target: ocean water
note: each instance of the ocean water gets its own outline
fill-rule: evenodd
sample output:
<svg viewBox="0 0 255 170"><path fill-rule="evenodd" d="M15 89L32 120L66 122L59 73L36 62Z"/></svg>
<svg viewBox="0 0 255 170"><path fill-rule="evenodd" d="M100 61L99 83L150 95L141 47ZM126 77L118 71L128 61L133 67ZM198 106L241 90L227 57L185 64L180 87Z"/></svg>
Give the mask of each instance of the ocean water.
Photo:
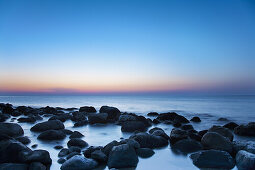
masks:
<svg viewBox="0 0 255 170"><path fill-rule="evenodd" d="M68 107L94 106L97 110L104 105L114 106L125 112L132 112L138 114L145 115L149 112L154 111L161 113L162 112L174 111L188 118L190 118L196 115L200 117L202 121L201 123L191 123L196 130L202 130L210 128L213 125L223 125L230 121L233 121L240 124L255 121L255 96L182 96L160 95L88 95L84 96L0 96L0 103L10 103L16 106L22 105L36 107L48 106L69 108ZM147 159L139 158L139 162L137 168L138 170L159 169L163 170L172 169L178 170L179 169L197 169L189 158L189 155L178 155L171 151L170 145L166 147L154 150L156 154ZM101 125L88 125L83 127L73 128L73 121L66 121L65 124L66 129L75 130L80 132L86 136L82 138L91 146L103 146L114 140L120 140L120 138L128 138L132 133L121 133L121 127L113 124ZM38 144L38 149L45 149L49 151L53 162L51 168L52 170L59 169L61 165L57 163L59 150L55 150L53 147L57 145L61 145L65 147L69 139L68 137L61 141L55 141L47 142L37 140L38 133L31 132L30 129L32 125L28 123L20 123L25 131L25 135L29 137L32 142L28 145L29 147L34 144ZM169 136L172 129L172 125L159 124L157 127L162 127ZM254 140L254 139L235 136L235 140ZM228 121L217 121L221 117L228 118ZM107 169L107 167L103 167L100 169ZM48 120L45 117L43 121Z"/></svg>

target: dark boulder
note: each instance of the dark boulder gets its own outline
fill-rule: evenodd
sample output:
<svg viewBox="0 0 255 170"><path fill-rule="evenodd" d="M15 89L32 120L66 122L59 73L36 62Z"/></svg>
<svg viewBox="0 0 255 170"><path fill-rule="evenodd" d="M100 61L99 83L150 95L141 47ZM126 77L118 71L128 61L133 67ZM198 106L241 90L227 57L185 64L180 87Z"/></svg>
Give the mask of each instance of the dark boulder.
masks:
<svg viewBox="0 0 255 170"><path fill-rule="evenodd" d="M242 125L238 126L235 128L234 129L234 133L241 136L255 136L255 122L251 122L246 125Z"/></svg>
<svg viewBox="0 0 255 170"><path fill-rule="evenodd" d="M147 126L142 122L140 121L130 121L122 123L121 130L123 132L131 132L138 131L143 132L147 130Z"/></svg>
<svg viewBox="0 0 255 170"><path fill-rule="evenodd" d="M5 122L9 117L10 119L10 115L6 114L4 114L0 113L0 122Z"/></svg>
<svg viewBox="0 0 255 170"><path fill-rule="evenodd" d="M120 145L121 143L116 141L115 139L114 141L113 141L109 143L103 147L102 151L108 156L113 147L116 146Z"/></svg>
<svg viewBox="0 0 255 170"><path fill-rule="evenodd" d="M180 140L185 139L189 138L188 137L188 133L185 131L180 129L174 128L173 128L170 134L170 143L173 144Z"/></svg>
<svg viewBox="0 0 255 170"><path fill-rule="evenodd" d="M41 140L61 140L65 138L66 136L64 132L60 130L48 130L43 132L37 137L37 138Z"/></svg>
<svg viewBox="0 0 255 170"><path fill-rule="evenodd" d="M198 167L199 168L207 168L226 169L230 169L234 168L235 164L234 160L228 152L216 150L208 150L204 151L201 151L191 154L190 157L192 160L194 165Z"/></svg>
<svg viewBox="0 0 255 170"><path fill-rule="evenodd" d="M94 107L90 106L83 106L85 107L80 107L79 112L84 112L91 113L95 113L96 111L96 109Z"/></svg>
<svg viewBox="0 0 255 170"><path fill-rule="evenodd" d="M96 114L92 114L88 116L88 120L90 124L103 123L107 123L107 119L108 115L107 113L100 113Z"/></svg>
<svg viewBox="0 0 255 170"><path fill-rule="evenodd" d="M234 130L235 127L239 126L239 125L233 122L228 122L230 123L225 124L223 127L227 128L231 130Z"/></svg>
<svg viewBox="0 0 255 170"><path fill-rule="evenodd" d="M202 130L197 133L201 136L202 136L208 132L208 130Z"/></svg>
<svg viewBox="0 0 255 170"><path fill-rule="evenodd" d="M15 110L13 109L11 104L3 104L1 107L2 113L5 114L13 114L11 113Z"/></svg>
<svg viewBox="0 0 255 170"><path fill-rule="evenodd" d="M89 147L84 151L83 152L84 156L88 158L91 158L91 153L97 150L101 150L104 148L100 146L91 146ZM110 151L112 148L110 148L108 153L106 154L108 155ZM104 152L105 154L107 153L105 152Z"/></svg>
<svg viewBox="0 0 255 170"><path fill-rule="evenodd" d="M178 115L174 118L174 123L189 123L189 119L188 121L184 116Z"/></svg>
<svg viewBox="0 0 255 170"><path fill-rule="evenodd" d="M28 170L29 166L27 164L15 163L2 163L4 164L0 164L0 169L3 170Z"/></svg>
<svg viewBox="0 0 255 170"><path fill-rule="evenodd" d="M82 148L86 147L87 146L88 146L87 142L86 142L82 140L77 138L72 138L74 139L70 139L67 144L68 147L75 146Z"/></svg>
<svg viewBox="0 0 255 170"><path fill-rule="evenodd" d="M60 164L63 164L66 160L67 159L61 158L60 159L59 158L57 162Z"/></svg>
<svg viewBox="0 0 255 170"><path fill-rule="evenodd" d="M195 140L189 139L185 139L178 141L174 144L171 146L174 151L177 152L186 153L190 153L198 151L203 149L203 147L201 143Z"/></svg>
<svg viewBox="0 0 255 170"><path fill-rule="evenodd" d="M236 158L236 164L238 169L241 170L254 170L255 168L255 154L242 150L241 150L237 153Z"/></svg>
<svg viewBox="0 0 255 170"><path fill-rule="evenodd" d="M63 148L64 147L60 145L56 145L55 147L54 145L54 149L59 150Z"/></svg>
<svg viewBox="0 0 255 170"><path fill-rule="evenodd" d="M28 153L25 157L25 161L26 163L39 162L45 165L46 166L47 166L51 165L52 161L52 158L51 160L50 155L48 151L44 150L35 150L33 151Z"/></svg>
<svg viewBox="0 0 255 170"><path fill-rule="evenodd" d="M36 119L32 116L28 116L30 117L22 117L18 119L18 122L21 123L32 123L36 122Z"/></svg>
<svg viewBox="0 0 255 170"><path fill-rule="evenodd" d="M186 125L183 125L182 124L181 129L186 130L193 130L194 129L192 125L190 124L184 124Z"/></svg>
<svg viewBox="0 0 255 170"><path fill-rule="evenodd" d="M125 139L121 141L120 140L119 144L127 144L134 148L135 149L139 149L140 147L140 145L136 140L132 139Z"/></svg>
<svg viewBox="0 0 255 170"><path fill-rule="evenodd" d="M154 155L155 153L152 149L148 148L140 148L136 150L138 156L142 158L148 158Z"/></svg>
<svg viewBox="0 0 255 170"><path fill-rule="evenodd" d="M47 169L46 166L39 162L32 162L29 166L29 170L46 170Z"/></svg>
<svg viewBox="0 0 255 170"><path fill-rule="evenodd" d="M128 121L136 121L137 120L136 116L135 116L131 114L123 114L122 116L121 114L118 120L118 121L120 124Z"/></svg>
<svg viewBox="0 0 255 170"><path fill-rule="evenodd" d="M102 113L108 113L108 118L106 119L113 120L118 120L119 116L120 116L120 112L118 108L115 107L103 106L101 107L99 112Z"/></svg>
<svg viewBox="0 0 255 170"><path fill-rule="evenodd" d="M233 141L234 136L233 136L232 132L228 129L224 127L218 126L213 126L207 131L210 132L214 132L218 133L223 136L227 138L231 141Z"/></svg>
<svg viewBox="0 0 255 170"><path fill-rule="evenodd" d="M190 121L195 122L201 122L201 119L198 117L197 116L193 117Z"/></svg>
<svg viewBox="0 0 255 170"><path fill-rule="evenodd" d="M83 121L79 121L74 123L74 127L79 127L84 126L88 124L88 120L81 120Z"/></svg>
<svg viewBox="0 0 255 170"><path fill-rule="evenodd" d="M69 151L70 153L75 152L81 153L79 152L81 152L81 148L76 146L71 146L70 148L69 146Z"/></svg>
<svg viewBox="0 0 255 170"><path fill-rule="evenodd" d="M146 115L148 116L158 116L160 114L156 112L151 112Z"/></svg>
<svg viewBox="0 0 255 170"><path fill-rule="evenodd" d="M123 145L115 146L113 147L109 155L108 162L107 164L109 168L123 168L136 167L138 162L138 157L134 148L127 144L121 144Z"/></svg>
<svg viewBox="0 0 255 170"><path fill-rule="evenodd" d="M173 121L178 114L174 112L170 112L168 113L162 113L158 115L156 119L162 121L170 120Z"/></svg>
<svg viewBox="0 0 255 170"><path fill-rule="evenodd" d="M30 142L31 144L31 140L26 136L23 136L15 138L16 140L24 144L25 145L29 144Z"/></svg>
<svg viewBox="0 0 255 170"><path fill-rule="evenodd" d="M72 138L80 138L84 137L84 135L77 131L74 131L70 136L69 138L71 139Z"/></svg>
<svg viewBox="0 0 255 170"><path fill-rule="evenodd" d="M31 131L37 132L41 132L49 130L60 130L65 128L64 124L61 121L57 120L49 120L51 121L47 121L45 122L39 123L35 125L31 128Z"/></svg>
<svg viewBox="0 0 255 170"><path fill-rule="evenodd" d="M58 157L63 157L69 154L70 153L69 150L70 149L64 148L63 149L62 148L58 154Z"/></svg>
<svg viewBox="0 0 255 170"><path fill-rule="evenodd" d="M72 115L71 120L76 122L81 121L87 120L86 113L82 112L76 112L78 111L72 113Z"/></svg>
<svg viewBox="0 0 255 170"><path fill-rule="evenodd" d="M58 113L57 109L56 109L52 107L47 106L40 109L45 113L50 114L54 114Z"/></svg>
<svg viewBox="0 0 255 170"><path fill-rule="evenodd" d="M100 150L95 150L95 151L91 153L91 158L99 162L105 163L106 161L107 163L107 156Z"/></svg>
<svg viewBox="0 0 255 170"><path fill-rule="evenodd" d="M65 113L63 114L55 115L48 119L51 120L61 120L59 121L64 122L71 119L73 117L69 114Z"/></svg>
<svg viewBox="0 0 255 170"><path fill-rule="evenodd" d="M66 158L67 160L71 158L76 155L82 155L78 152L72 152L68 154Z"/></svg>
<svg viewBox="0 0 255 170"><path fill-rule="evenodd" d="M71 158L65 161L62 165L60 169L63 170L87 170L94 169L98 164L97 162L92 159L87 158L83 156L77 155L76 155Z"/></svg>
<svg viewBox="0 0 255 170"><path fill-rule="evenodd" d="M168 140L169 140L169 136L165 133L163 129L155 127L155 128L149 130L149 133L156 136L160 136Z"/></svg>
<svg viewBox="0 0 255 170"><path fill-rule="evenodd" d="M3 134L7 135L11 137L15 137L20 136L24 134L24 132L21 126L15 123L0 123L0 134Z"/></svg>
<svg viewBox="0 0 255 170"><path fill-rule="evenodd" d="M225 118L222 117L217 120L218 121L229 121L227 120L229 119Z"/></svg>

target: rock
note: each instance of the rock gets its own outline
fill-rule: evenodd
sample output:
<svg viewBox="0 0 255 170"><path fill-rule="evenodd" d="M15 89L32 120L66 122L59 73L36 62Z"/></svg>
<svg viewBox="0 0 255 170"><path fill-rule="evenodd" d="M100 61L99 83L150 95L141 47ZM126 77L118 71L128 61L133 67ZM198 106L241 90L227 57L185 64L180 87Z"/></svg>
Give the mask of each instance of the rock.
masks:
<svg viewBox="0 0 255 170"><path fill-rule="evenodd" d="M121 141L120 140L119 144L127 144L134 148L135 149L139 149L140 147L140 145L136 140L132 139L125 139Z"/></svg>
<svg viewBox="0 0 255 170"><path fill-rule="evenodd" d="M241 150L237 153L236 158L236 164L238 169L241 170L251 170L255 169L255 154L247 152L248 151Z"/></svg>
<svg viewBox="0 0 255 170"><path fill-rule="evenodd" d="M41 140L61 140L65 138L66 136L64 132L60 130L48 130L43 132L37 137L37 138Z"/></svg>
<svg viewBox="0 0 255 170"><path fill-rule="evenodd" d="M67 160L71 158L76 155L82 155L78 152L72 152L68 154L66 158Z"/></svg>
<svg viewBox="0 0 255 170"><path fill-rule="evenodd" d="M159 124L161 122L157 119L153 119L152 123L153 122L155 124Z"/></svg>
<svg viewBox="0 0 255 170"><path fill-rule="evenodd" d="M233 141L232 143L233 147L233 151L235 155L238 151L243 150L244 150L251 153L255 154L255 142L253 141L247 141L249 142L245 141Z"/></svg>
<svg viewBox="0 0 255 170"><path fill-rule="evenodd" d="M103 162L101 163L107 162L107 156L100 150L95 150L95 151L91 153L91 158L99 162Z"/></svg>
<svg viewBox="0 0 255 170"><path fill-rule="evenodd" d="M54 149L59 150L63 148L64 147L60 145L56 145L55 147L54 145Z"/></svg>
<svg viewBox="0 0 255 170"><path fill-rule="evenodd" d="M154 148L158 148L163 147L168 145L168 140L163 137L159 136L151 135L153 134L143 133L138 133L136 134L135 134L131 136L130 135L130 139L134 139L135 140L139 143L141 148L149 148L153 149Z"/></svg>
<svg viewBox="0 0 255 170"><path fill-rule="evenodd" d="M131 132L138 131L143 132L147 130L147 128L145 124L143 122L139 121L130 121L122 123L121 130L123 132Z"/></svg>
<svg viewBox="0 0 255 170"><path fill-rule="evenodd" d="M73 131L66 129L62 129L62 130L66 135L70 135L74 132Z"/></svg>
<svg viewBox="0 0 255 170"><path fill-rule="evenodd" d="M15 138L16 140L24 144L25 145L29 144L31 141L27 136L23 136Z"/></svg>
<svg viewBox="0 0 255 170"><path fill-rule="evenodd" d="M101 113L97 114L92 114L88 116L88 120L90 124L101 123L107 123L107 119L108 115L107 113Z"/></svg>
<svg viewBox="0 0 255 170"><path fill-rule="evenodd" d="M63 158L60 158L60 160L59 158L57 162L60 164L63 164L66 160Z"/></svg>
<svg viewBox="0 0 255 170"><path fill-rule="evenodd" d="M255 122L251 122L246 125L242 125L238 126L235 128L234 129L234 133L241 136L255 136Z"/></svg>
<svg viewBox="0 0 255 170"><path fill-rule="evenodd" d="M67 144L68 147L75 146L82 148L86 147L87 146L88 146L87 142L86 142L82 140L77 138L72 138L74 139L70 139Z"/></svg>
<svg viewBox="0 0 255 170"><path fill-rule="evenodd" d="M226 118L220 118L216 121L228 121L228 119Z"/></svg>
<svg viewBox="0 0 255 170"><path fill-rule="evenodd" d="M126 114L122 114L124 115L120 115L118 122L121 123L129 121L136 121L137 120L135 116L134 115Z"/></svg>
<svg viewBox="0 0 255 170"><path fill-rule="evenodd" d="M24 132L21 126L15 123L0 123L0 134L4 134L9 136L12 137L22 136L24 133Z"/></svg>
<svg viewBox="0 0 255 170"><path fill-rule="evenodd" d="M79 121L74 124L74 127L80 127L88 124L88 120L82 120L84 121Z"/></svg>
<svg viewBox="0 0 255 170"><path fill-rule="evenodd" d="M214 132L218 133L223 136L227 138L231 141L233 141L233 137L234 137L232 133L229 129L219 126L213 126L207 131L210 132Z"/></svg>
<svg viewBox="0 0 255 170"><path fill-rule="evenodd" d="M108 162L107 164L109 168L123 168L136 167L138 162L138 156L137 156L134 148L127 144L121 144L123 145L115 146L112 149L112 150L109 155Z"/></svg>
<svg viewBox="0 0 255 170"><path fill-rule="evenodd" d="M226 169L230 169L234 168L235 164L234 160L228 152L216 150L208 150L204 151L200 151L192 154L190 156L191 160L192 158L193 164L199 168L209 168Z"/></svg>
<svg viewBox="0 0 255 170"><path fill-rule="evenodd" d="M151 112L146 115L148 116L156 116L160 115L156 112Z"/></svg>
<svg viewBox="0 0 255 170"><path fill-rule="evenodd" d="M201 119L198 117L197 116L193 117L190 121L195 122L201 122Z"/></svg>
<svg viewBox="0 0 255 170"><path fill-rule="evenodd" d="M97 166L97 162L92 159L85 158L84 156L76 155L71 158L67 160L62 164L61 169L62 170L88 170L93 169Z"/></svg>
<svg viewBox="0 0 255 170"><path fill-rule="evenodd" d="M170 134L170 143L173 144L180 140L185 139L189 138L188 137L188 135L186 131L180 129L174 128L173 128Z"/></svg>
<svg viewBox="0 0 255 170"><path fill-rule="evenodd" d="M174 118L174 123L189 123L189 119L188 121L184 116L178 115Z"/></svg>
<svg viewBox="0 0 255 170"><path fill-rule="evenodd" d="M49 120L60 120L61 122L65 122L65 121L70 119L73 117L69 114L65 113L61 114L52 116Z"/></svg>
<svg viewBox="0 0 255 170"><path fill-rule="evenodd" d="M73 146L69 147L69 153L76 152L80 153L81 152L81 148L76 146Z"/></svg>
<svg viewBox="0 0 255 170"><path fill-rule="evenodd" d="M15 163L2 163L4 164L0 164L0 169L3 170L28 170L28 165L27 164Z"/></svg>
<svg viewBox="0 0 255 170"><path fill-rule="evenodd" d="M59 112L55 109L55 108L47 106L45 107L40 109L45 113L50 114L55 114Z"/></svg>
<svg viewBox="0 0 255 170"><path fill-rule="evenodd" d="M140 148L136 150L138 156L144 158L148 158L155 154L155 153L152 149L148 148Z"/></svg>
<svg viewBox="0 0 255 170"><path fill-rule="evenodd" d="M36 119L34 117L30 116L28 117L22 117L18 119L18 122L21 123L32 123L36 122Z"/></svg>
<svg viewBox="0 0 255 170"><path fill-rule="evenodd" d="M35 144L31 146L32 148L36 148L38 145L39 144Z"/></svg>
<svg viewBox="0 0 255 170"><path fill-rule="evenodd" d="M230 123L225 124L223 127L227 128L231 130L234 130L235 127L239 126L239 125L233 122L228 122Z"/></svg>
<svg viewBox="0 0 255 170"><path fill-rule="evenodd" d="M187 125L183 125L182 124L181 129L186 130L193 130L194 129L192 125L190 124L185 124Z"/></svg>
<svg viewBox="0 0 255 170"><path fill-rule="evenodd" d="M118 120L119 116L120 116L120 112L119 109L118 109L115 107L103 106L101 107L99 112L102 113L108 113L108 115L107 119L112 120Z"/></svg>
<svg viewBox="0 0 255 170"><path fill-rule="evenodd" d="M201 142L202 136L201 136L197 133L193 133L189 131L188 130L188 135L190 138L191 139L195 140L199 142Z"/></svg>
<svg viewBox="0 0 255 170"><path fill-rule="evenodd" d="M39 162L45 165L46 166L51 165L52 161L52 159L51 159L48 151L44 150L35 150L29 153L25 156L25 162L30 163L35 162Z"/></svg>
<svg viewBox="0 0 255 170"><path fill-rule="evenodd" d="M197 133L201 136L202 136L208 132L208 130L202 130Z"/></svg>
<svg viewBox="0 0 255 170"><path fill-rule="evenodd" d="M176 124L176 122L172 125L175 127L181 127L182 124L178 122Z"/></svg>
<svg viewBox="0 0 255 170"><path fill-rule="evenodd" d="M85 157L90 158L91 157L91 153L97 150L101 150L104 148L100 146L90 146L90 147L86 149L83 153ZM112 148L111 148L107 154L108 155L110 151ZM105 151L104 153L106 153Z"/></svg>
<svg viewBox="0 0 255 170"><path fill-rule="evenodd" d="M0 113L0 122L3 122L6 121L9 117L10 119L10 115Z"/></svg>
<svg viewBox="0 0 255 170"><path fill-rule="evenodd" d="M117 140L115 140L111 142L107 144L107 145L103 147L102 151L108 156L113 147L116 146L120 145L122 143L115 141Z"/></svg>
<svg viewBox="0 0 255 170"><path fill-rule="evenodd" d="M13 114L11 113L15 110L13 109L11 104L3 104L5 105L1 106L2 113L5 114Z"/></svg>
<svg viewBox="0 0 255 170"><path fill-rule="evenodd" d="M213 149L226 151L230 153L232 152L232 144L229 139L224 137L218 133L214 132L208 132L202 137L201 142L205 148L209 149Z"/></svg>
<svg viewBox="0 0 255 170"><path fill-rule="evenodd" d="M173 121L178 114L174 112L171 112L167 113L162 113L158 115L156 119L160 121L164 121L169 120Z"/></svg>
<svg viewBox="0 0 255 170"><path fill-rule="evenodd" d="M95 113L96 111L96 109L94 107L90 106L83 106L85 107L80 107L79 112L84 112L91 113Z"/></svg>
<svg viewBox="0 0 255 170"><path fill-rule="evenodd" d="M70 136L69 138L71 139L72 138L79 138L84 137L84 135L77 131L74 131Z"/></svg>
<svg viewBox="0 0 255 170"><path fill-rule="evenodd" d="M81 121L87 120L86 115L86 113L82 112L76 112L78 111L74 112L73 111L71 120L76 122Z"/></svg>
<svg viewBox="0 0 255 170"><path fill-rule="evenodd" d="M63 157L69 154L69 149L65 148L61 149L62 150L58 153L58 157Z"/></svg>
<svg viewBox="0 0 255 170"><path fill-rule="evenodd" d="M168 140L169 140L169 136L165 133L163 129L159 128L157 128L157 127L152 129L148 132L151 134L156 136L160 136Z"/></svg>
<svg viewBox="0 0 255 170"><path fill-rule="evenodd" d="M42 163L38 162L32 162L29 166L29 170L46 170L46 168Z"/></svg>
<svg viewBox="0 0 255 170"><path fill-rule="evenodd" d="M36 132L41 132L49 130L60 130L65 128L64 124L61 121L57 120L51 120L49 121L44 122L40 123L39 123L33 126L30 130Z"/></svg>
<svg viewBox="0 0 255 170"><path fill-rule="evenodd" d="M184 139L179 141L178 141L174 144L172 145L172 149L175 151L183 153L190 153L198 151L203 149L203 147L200 142L195 141L197 140L188 139Z"/></svg>

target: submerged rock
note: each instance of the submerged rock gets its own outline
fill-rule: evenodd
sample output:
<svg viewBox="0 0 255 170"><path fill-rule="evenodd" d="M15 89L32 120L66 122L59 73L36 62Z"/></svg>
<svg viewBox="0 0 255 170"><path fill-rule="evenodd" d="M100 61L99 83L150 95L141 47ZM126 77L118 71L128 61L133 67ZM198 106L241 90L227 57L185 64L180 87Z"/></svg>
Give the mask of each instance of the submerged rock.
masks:
<svg viewBox="0 0 255 170"><path fill-rule="evenodd" d="M64 132L60 130L49 130L42 132L38 137L38 139L43 140L61 140L65 138L66 136Z"/></svg>
<svg viewBox="0 0 255 170"><path fill-rule="evenodd" d="M238 169L241 170L251 170L255 169L255 154L247 152L248 151L241 150L237 153L236 158L236 164Z"/></svg>
<svg viewBox="0 0 255 170"><path fill-rule="evenodd" d="M31 131L37 132L41 132L49 130L60 130L65 128L64 124L61 121L57 120L49 120L51 121L47 121L45 122L39 123L35 125L31 128Z"/></svg>
<svg viewBox="0 0 255 170"><path fill-rule="evenodd" d="M22 136L24 133L24 132L21 126L15 123L0 123L0 134L4 134L9 136L12 137Z"/></svg>
<svg viewBox="0 0 255 170"><path fill-rule="evenodd" d="M178 114L174 112L171 112L167 113L162 113L158 115L156 119L160 121L164 121L168 120L173 121Z"/></svg>
<svg viewBox="0 0 255 170"><path fill-rule="evenodd" d="M108 162L107 164L109 168L123 168L136 167L138 162L138 156L137 156L134 148L127 144L121 144L123 145L115 146L113 147L109 155Z"/></svg>
<svg viewBox="0 0 255 170"><path fill-rule="evenodd" d="M209 168L226 169L230 169L234 168L235 164L234 160L228 152L216 150L208 150L204 151L200 151L192 154L190 156L191 160L192 158L193 164L199 168Z"/></svg>
<svg viewBox="0 0 255 170"><path fill-rule="evenodd" d="M189 119L188 121L184 116L178 115L174 118L174 123L189 123Z"/></svg>
<svg viewBox="0 0 255 170"><path fill-rule="evenodd" d="M201 119L198 117L197 116L193 117L190 121L195 122L201 122Z"/></svg>
<svg viewBox="0 0 255 170"><path fill-rule="evenodd" d="M71 158L67 160L62 164L61 169L62 170L88 170L93 169L98 165L97 162L92 159L86 158L84 156L76 155Z"/></svg>

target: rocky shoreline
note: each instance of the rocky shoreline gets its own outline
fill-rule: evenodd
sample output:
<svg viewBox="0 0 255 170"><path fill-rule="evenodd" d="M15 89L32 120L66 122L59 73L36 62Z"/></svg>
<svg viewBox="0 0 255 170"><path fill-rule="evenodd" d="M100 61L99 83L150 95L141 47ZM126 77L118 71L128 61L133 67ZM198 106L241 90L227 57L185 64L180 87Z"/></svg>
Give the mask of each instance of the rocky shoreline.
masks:
<svg viewBox="0 0 255 170"><path fill-rule="evenodd" d="M58 145L53 148L59 150L58 161L62 170L105 169L106 165L109 169L135 168L139 162L139 158L148 158L154 155L154 149L165 147L169 145L173 152L184 154L189 156L195 166L199 168L231 169L235 167L242 170L247 169L255 169L255 141L246 142L233 140L235 135L253 137L255 136L255 121L244 125L239 125L234 122L230 122L222 126L212 126L211 128L200 131L195 130L189 122L203 123L198 116L189 120L183 116L173 112L165 113L149 112L146 117L132 113L120 112L118 108L106 106L102 106L98 112L93 106L86 106L78 108L69 108L51 107L35 108L23 106L14 107L10 104L0 104L0 170L41 170L50 169L52 162L49 151L36 149L37 145L32 145L30 149L27 145L32 141L24 133L23 127L16 123L11 122L15 120L21 123L31 123L31 131L39 134L37 139L44 141L60 141L66 138L70 138L66 146ZM119 141L115 140L104 146L89 146L87 142L81 139L84 135L78 131L72 131L65 128L64 122L70 120L74 122L74 127L78 127L101 124L113 124L121 127L122 133L133 133L130 137ZM166 124L174 127L169 135L161 127L151 127L159 124ZM37 122L47 118L47 121Z"/></svg>

